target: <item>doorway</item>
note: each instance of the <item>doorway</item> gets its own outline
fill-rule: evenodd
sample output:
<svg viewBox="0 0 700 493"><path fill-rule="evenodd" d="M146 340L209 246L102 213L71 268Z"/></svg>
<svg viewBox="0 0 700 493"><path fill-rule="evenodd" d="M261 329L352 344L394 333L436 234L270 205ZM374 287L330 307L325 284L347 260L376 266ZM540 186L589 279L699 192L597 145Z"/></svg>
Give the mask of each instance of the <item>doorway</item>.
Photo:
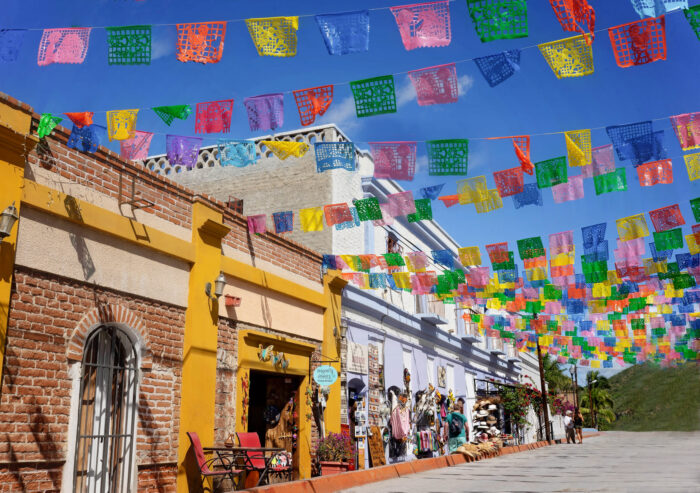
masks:
<svg viewBox="0 0 700 493"><path fill-rule="evenodd" d="M291 454L294 471L294 478L298 478L298 467L299 463L297 441L299 425L299 402L300 388L304 377L254 370L250 370L250 393L248 427L248 431L258 433L262 447L281 447Z"/></svg>

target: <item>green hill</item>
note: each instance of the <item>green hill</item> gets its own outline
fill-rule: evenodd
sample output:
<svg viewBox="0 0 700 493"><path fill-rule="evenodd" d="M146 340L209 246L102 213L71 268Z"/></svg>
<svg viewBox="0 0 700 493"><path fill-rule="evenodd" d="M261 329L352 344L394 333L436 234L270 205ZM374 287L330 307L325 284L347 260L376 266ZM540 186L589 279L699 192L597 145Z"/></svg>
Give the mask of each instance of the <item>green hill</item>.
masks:
<svg viewBox="0 0 700 493"><path fill-rule="evenodd" d="M611 394L614 400L614 410L618 419L608 427L613 430L636 431L687 431L700 430L700 368L697 364L688 363L675 368L663 368L649 364L634 365L610 378Z"/></svg>

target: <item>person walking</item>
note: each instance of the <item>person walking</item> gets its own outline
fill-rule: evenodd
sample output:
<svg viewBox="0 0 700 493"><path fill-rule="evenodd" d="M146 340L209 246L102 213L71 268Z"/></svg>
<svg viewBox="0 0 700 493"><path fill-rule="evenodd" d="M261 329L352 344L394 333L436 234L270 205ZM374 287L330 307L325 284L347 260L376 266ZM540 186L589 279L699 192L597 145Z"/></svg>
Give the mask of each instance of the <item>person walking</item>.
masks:
<svg viewBox="0 0 700 493"><path fill-rule="evenodd" d="M464 399L459 398L455 404L453 411L448 414L445 418L445 426L447 429L449 452L451 454L456 452L459 447L467 443L468 431L467 417L463 413Z"/></svg>
<svg viewBox="0 0 700 493"><path fill-rule="evenodd" d="M565 414L564 422L565 430L566 434L567 444L572 443L576 444L575 433L575 428L574 430L575 425L574 421L572 417L572 410L567 410Z"/></svg>
<svg viewBox="0 0 700 493"><path fill-rule="evenodd" d="M582 437L583 417L579 408L575 408L574 417L574 424L576 436L578 439L578 443L582 445Z"/></svg>

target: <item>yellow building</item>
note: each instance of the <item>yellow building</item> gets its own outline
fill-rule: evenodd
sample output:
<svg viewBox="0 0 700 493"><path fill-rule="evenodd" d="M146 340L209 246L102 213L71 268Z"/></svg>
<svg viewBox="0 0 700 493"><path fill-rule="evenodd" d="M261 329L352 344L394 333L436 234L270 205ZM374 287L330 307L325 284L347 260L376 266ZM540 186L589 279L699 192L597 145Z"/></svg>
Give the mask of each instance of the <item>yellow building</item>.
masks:
<svg viewBox="0 0 700 493"><path fill-rule="evenodd" d="M199 195L105 149L87 153L67 147L69 131L59 126L44 140L35 135L40 116L27 105L0 94L0 212L14 203L19 218L0 244L0 349L1 367L0 422L7 437L0 449L0 483L15 491L63 490L106 485L109 491L196 491L203 487L186 432L197 432L204 446L222 445L233 432L257 432L264 447L268 426L264 418L292 401L294 467L298 477L310 477L315 426L307 398L312 386L311 372L320 360L339 360L340 294L345 283L335 276L321 274L321 255L275 234L250 235L245 218L223 203ZM340 384L333 385L325 413L325 431L340 431Z"/></svg>

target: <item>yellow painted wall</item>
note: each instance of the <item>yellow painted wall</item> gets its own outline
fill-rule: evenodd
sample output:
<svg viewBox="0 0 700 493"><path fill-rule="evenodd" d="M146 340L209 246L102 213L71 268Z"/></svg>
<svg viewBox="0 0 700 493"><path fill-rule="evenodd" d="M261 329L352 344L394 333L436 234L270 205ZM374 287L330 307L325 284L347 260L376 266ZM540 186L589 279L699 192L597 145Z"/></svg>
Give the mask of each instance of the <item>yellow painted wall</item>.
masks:
<svg viewBox="0 0 700 493"><path fill-rule="evenodd" d="M201 203L197 202L193 204L192 233L195 261L190 271L188 304L186 309L181 391L177 486L179 492L186 492L191 490L190 484L198 484L197 464L190 449L190 443L186 432L197 432L203 446L212 446L214 437L216 382L216 364L218 324L218 300L212 300L205 294L205 285L209 282L213 283L220 271L221 263L221 240L228 232L230 228L222 224L222 215Z"/></svg>
<svg viewBox="0 0 700 493"><path fill-rule="evenodd" d="M341 278L338 272L332 271L324 276L324 295L329 303L324 315L324 334L322 348L323 360L339 360L334 363L327 363L336 369L339 376L335 383L331 386L325 409L324 418L326 433L340 433L341 397L340 375L341 371L340 356L341 297L343 288L347 285L347 281Z"/></svg>
<svg viewBox="0 0 700 493"><path fill-rule="evenodd" d="M232 277L227 275L227 285L224 293L233 296L241 298L241 303L239 307L226 307L222 301L220 309L220 315L234 320L243 321L262 327L288 333L292 336L299 336L320 341L323 339L324 308L280 293L272 292L265 287ZM289 289L294 290L299 288L290 284Z"/></svg>
<svg viewBox="0 0 700 493"><path fill-rule="evenodd" d="M14 202L19 214L21 209L22 189L24 182L24 163L26 154L31 151L36 143L36 139L28 136L32 117L25 112L14 109L4 104L0 104L0 213ZM10 235L0 242L0 384L2 381L2 370L4 366L9 309L19 227L19 221L14 226Z"/></svg>

